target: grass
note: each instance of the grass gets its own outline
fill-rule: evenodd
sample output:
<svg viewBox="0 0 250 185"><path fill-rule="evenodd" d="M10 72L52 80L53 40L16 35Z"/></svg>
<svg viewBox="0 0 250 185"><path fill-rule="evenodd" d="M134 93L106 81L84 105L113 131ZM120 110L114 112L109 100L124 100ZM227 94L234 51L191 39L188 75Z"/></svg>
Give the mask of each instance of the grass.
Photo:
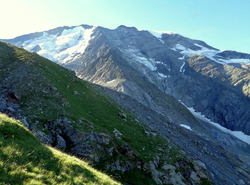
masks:
<svg viewBox="0 0 250 185"><path fill-rule="evenodd" d="M3 114L0 114L0 184L109 184L119 184L106 175L90 167L87 163L74 157L65 154L57 150L42 144L25 128L12 119Z"/></svg>

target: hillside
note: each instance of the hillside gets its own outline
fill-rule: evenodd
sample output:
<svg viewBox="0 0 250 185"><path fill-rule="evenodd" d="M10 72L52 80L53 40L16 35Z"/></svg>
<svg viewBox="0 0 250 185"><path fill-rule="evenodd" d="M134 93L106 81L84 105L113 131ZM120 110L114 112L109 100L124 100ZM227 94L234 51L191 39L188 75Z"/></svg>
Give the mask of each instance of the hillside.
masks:
<svg viewBox="0 0 250 185"><path fill-rule="evenodd" d="M92 168L85 162L62 152L51 147L46 146L42 144L36 139L32 133L31 133L16 120L9 118L7 115L0 113L0 184L105 184L109 185L114 184L119 184L106 175Z"/></svg>
<svg viewBox="0 0 250 185"><path fill-rule="evenodd" d="M141 184L151 184L184 183L188 184L203 183L210 181L205 169L204 163L195 160L177 147L168 137L164 138L157 134L155 130L145 125L137 119L134 115L123 108L112 100L95 86L76 77L73 72L58 65L34 53L29 52L17 47L1 42L0 45L0 98L1 102L0 107L0 111L5 113L19 120L34 134L39 138L42 142L89 161L92 166L109 174L122 183Z"/></svg>

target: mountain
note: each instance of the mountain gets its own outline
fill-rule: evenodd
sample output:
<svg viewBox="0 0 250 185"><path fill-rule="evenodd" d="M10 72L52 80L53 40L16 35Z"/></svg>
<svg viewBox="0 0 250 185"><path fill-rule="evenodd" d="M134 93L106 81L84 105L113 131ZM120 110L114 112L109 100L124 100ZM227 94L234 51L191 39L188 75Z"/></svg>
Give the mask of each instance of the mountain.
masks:
<svg viewBox="0 0 250 185"><path fill-rule="evenodd" d="M50 147L46 147L40 143L27 131L2 114L3 113L16 119L27 128L43 143L85 160L89 162L93 167L106 173L122 183L137 184L186 184L211 183L210 176L206 170L206 164L186 153L180 148L168 137L162 137L152 128L144 124L133 114L115 102L94 85L76 77L74 72L64 68L36 54L0 41L0 97L1 129L0 138L1 148L0 157L1 171L4 175L5 179L0 178L1 182L11 183L11 174L16 173L15 179L21 183L26 183L34 176L34 182L41 175L45 174L40 181L50 182L54 173L58 173L59 168L63 171L66 166L62 181L73 183L84 182L83 177L72 172L80 172L85 169L81 169L74 163L77 159L69 157L73 162L61 161L57 166L58 158L64 158L65 154L59 153ZM27 174L21 179L20 174L22 169L28 169ZM86 176L93 180L94 176L87 172ZM171 127L176 128L175 123L169 123ZM187 134L186 129L182 129L183 134ZM10 169L4 168L5 162ZM78 161L80 166L86 163ZM14 166L21 170L14 171ZM60 180L58 176L54 183ZM182 105L177 101L177 106ZM36 163L41 159L41 164ZM67 178L72 175L72 180ZM102 183L96 179L96 183Z"/></svg>
<svg viewBox="0 0 250 185"><path fill-rule="evenodd" d="M244 134L250 134L249 83L250 76L249 69L250 58L248 54L240 53L233 51L221 51L210 46L202 41L189 39L178 34L165 32L152 32L144 30L138 30L133 27L120 26L113 30L101 27L82 25L71 27L62 27L43 32L30 34L5 41L37 53L50 59L56 63L76 72L77 76L94 84L113 99L134 113L146 124L166 139L185 150L185 154L200 160L205 164L215 184L238 184L249 181L247 175L250 163L249 150L250 137ZM244 141L237 140L234 135Z"/></svg>
<svg viewBox="0 0 250 185"><path fill-rule="evenodd" d="M31 133L16 120L10 118L4 114L0 113L0 144L1 142L0 151L0 180L1 184L106 184L108 185L121 184L116 182L103 173L97 171L91 167L85 162L74 157L65 154L60 151L44 145L39 142L32 133Z"/></svg>
<svg viewBox="0 0 250 185"><path fill-rule="evenodd" d="M249 71L250 55L233 51L221 51L207 45L204 41L193 40L174 33L140 31L133 27L120 26L116 29L112 30L100 27L83 25L74 27L62 27L43 32L25 35L6 41L15 45L37 53L76 72L77 76L81 78L97 84L111 88L128 95L144 105L156 111L170 116L174 121L186 124L192 120L185 121L178 119L175 113L170 111L173 107L166 107L170 100L161 100L169 94L184 103L187 107L191 107L213 121L233 131L241 131L246 134L250 134L250 105L249 101L250 93L250 84L249 86L250 75ZM161 101L156 100L157 96Z"/></svg>

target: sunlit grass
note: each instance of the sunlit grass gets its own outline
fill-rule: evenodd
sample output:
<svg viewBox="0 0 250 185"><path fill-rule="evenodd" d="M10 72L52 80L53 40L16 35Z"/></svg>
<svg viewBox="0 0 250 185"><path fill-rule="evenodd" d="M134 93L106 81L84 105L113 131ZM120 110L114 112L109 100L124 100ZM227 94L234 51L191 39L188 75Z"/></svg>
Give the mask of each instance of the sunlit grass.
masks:
<svg viewBox="0 0 250 185"><path fill-rule="evenodd" d="M0 184L119 184L106 175L94 169L88 165L88 163L69 155L65 154L60 151L42 144L26 129L14 120L9 118L5 114L0 114Z"/></svg>

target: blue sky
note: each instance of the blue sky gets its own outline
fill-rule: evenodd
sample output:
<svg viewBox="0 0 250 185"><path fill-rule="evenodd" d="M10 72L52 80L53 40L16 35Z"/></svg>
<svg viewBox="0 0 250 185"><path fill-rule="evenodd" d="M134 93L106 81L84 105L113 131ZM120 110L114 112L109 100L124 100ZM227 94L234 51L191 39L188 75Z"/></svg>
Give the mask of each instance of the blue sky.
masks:
<svg viewBox="0 0 250 185"><path fill-rule="evenodd" d="M0 38L11 38L19 35L33 32L46 30L60 26L67 25L69 26L83 24L99 25L109 28L115 28L121 24L129 26L133 26L141 29L163 31L172 31L191 38L203 40L214 47L223 50L235 50L250 53L250 0L122 0L30 0L0 0Z"/></svg>

